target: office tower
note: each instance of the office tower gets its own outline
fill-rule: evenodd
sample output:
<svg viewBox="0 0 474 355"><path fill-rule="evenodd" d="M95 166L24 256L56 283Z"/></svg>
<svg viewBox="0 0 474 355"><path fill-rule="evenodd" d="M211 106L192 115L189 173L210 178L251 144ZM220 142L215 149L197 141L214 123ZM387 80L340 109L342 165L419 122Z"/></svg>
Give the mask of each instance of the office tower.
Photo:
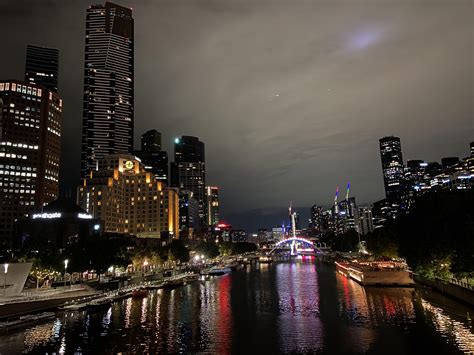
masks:
<svg viewBox="0 0 474 355"><path fill-rule="evenodd" d="M219 222L219 188L214 186L206 186L206 193L207 211L206 216L207 214L207 222L208 226L216 226Z"/></svg>
<svg viewBox="0 0 474 355"><path fill-rule="evenodd" d="M161 133L155 130L149 130L141 136L141 151L148 152L156 152L161 151Z"/></svg>
<svg viewBox="0 0 474 355"><path fill-rule="evenodd" d="M470 145L470 156L473 157L474 157L474 142L471 142Z"/></svg>
<svg viewBox="0 0 474 355"><path fill-rule="evenodd" d="M167 152L161 150L161 133L155 130L149 130L141 136L141 150L134 152L134 155L140 159L146 170L153 173L157 181L161 181L168 185L169 169Z"/></svg>
<svg viewBox="0 0 474 355"><path fill-rule="evenodd" d="M387 199L400 199L401 186L403 178L403 162L400 138L392 136L379 139L382 166L384 179L385 191Z"/></svg>
<svg viewBox="0 0 474 355"><path fill-rule="evenodd" d="M341 221L343 226L344 232L349 231L347 230L353 229L358 231L358 222L359 218L358 209L356 203L355 197L348 197L339 203L339 221Z"/></svg>
<svg viewBox="0 0 474 355"><path fill-rule="evenodd" d="M98 161L98 169L91 172L89 176L84 179L83 185L78 187L77 202L86 212L101 220L105 232L131 234L141 237L147 237L158 238L167 235L177 238L179 234L178 209L178 194L176 190L166 188L165 184L156 180L152 173L146 171L143 165L135 156L123 154L113 154Z"/></svg>
<svg viewBox="0 0 474 355"><path fill-rule="evenodd" d="M374 230L372 212L371 208L365 207L361 207L358 209L359 217L359 226L358 228L359 234L364 235L368 234Z"/></svg>
<svg viewBox="0 0 474 355"><path fill-rule="evenodd" d="M174 147L175 157L175 163L179 163L184 162L189 163L193 162L194 163L205 163L205 148L204 143L200 141L197 137L189 136L183 136L180 138L176 138Z"/></svg>
<svg viewBox="0 0 474 355"><path fill-rule="evenodd" d="M111 154L132 152L133 145L134 99L133 95L134 81L134 57L133 36L134 24L132 16L132 10L106 1L105 5L94 5L88 8L86 14L85 54L84 79L83 112L81 158L81 174L84 178L89 171L97 168L97 161Z"/></svg>
<svg viewBox="0 0 474 355"><path fill-rule="evenodd" d="M179 193L179 224L180 236L185 238L194 239L194 232L199 229L200 225L199 212L199 205L197 200L193 198L193 193L189 191L180 190Z"/></svg>
<svg viewBox="0 0 474 355"><path fill-rule="evenodd" d="M135 151L134 154L140 159L144 166L145 170L153 173L157 181L164 182L168 187L168 170L168 156L167 152L163 151L156 151L152 152L142 151Z"/></svg>
<svg viewBox="0 0 474 355"><path fill-rule="evenodd" d="M206 215L205 194L205 162L204 143L195 137L187 136L183 136L180 138L175 139L174 149L175 155L175 161L171 165L171 185L180 189L193 192L193 196L198 202L199 206L200 226L204 228L207 223L205 216Z"/></svg>
<svg viewBox="0 0 474 355"><path fill-rule="evenodd" d="M43 206L57 199L59 187L58 183L61 145L61 127L62 101L59 95L40 86L26 82L15 80L11 81L0 81L0 238L8 238L11 234L15 220L34 210L41 210Z"/></svg>
<svg viewBox="0 0 474 355"><path fill-rule="evenodd" d="M32 45L28 45L27 47L25 69L25 81L34 84L40 85L53 92L58 92L59 55L58 49L44 47Z"/></svg>
<svg viewBox="0 0 474 355"><path fill-rule="evenodd" d="M451 168L460 162L460 161L459 157L446 157L441 159L441 163L442 167L443 170L447 170Z"/></svg>

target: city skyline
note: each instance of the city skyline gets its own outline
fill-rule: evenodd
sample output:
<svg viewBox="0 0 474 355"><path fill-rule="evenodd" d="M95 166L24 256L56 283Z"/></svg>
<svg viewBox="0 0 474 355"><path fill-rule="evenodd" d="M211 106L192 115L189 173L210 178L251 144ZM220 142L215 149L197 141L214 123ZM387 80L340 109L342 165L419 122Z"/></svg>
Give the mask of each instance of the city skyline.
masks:
<svg viewBox="0 0 474 355"><path fill-rule="evenodd" d="M409 11L421 11L422 6L392 8L402 19L397 21L382 6L338 9L337 5L305 4L291 8L282 3L272 5L272 14L266 15L267 4L239 1L223 5L215 2L176 4L146 4L118 1L120 5L133 7L136 34L135 119L135 149L140 135L153 128L163 134L163 149L171 153L174 138L184 135L198 136L207 146L206 172L209 185L220 185L221 215L233 224L242 225L238 215L257 210L264 212L270 206L286 206L291 199L299 206L330 205L335 186L342 186L349 178L360 205L369 204L384 197L384 191L378 144L378 138L392 134L402 138L404 160L416 159L437 160L449 156L467 157L469 144L473 137L472 96L469 77L472 67L472 40L469 36L469 2L457 1L458 6L439 6L427 9L420 20ZM60 51L60 92L64 99L64 130L63 157L61 180L73 191L79 176L77 131L81 124L83 47L85 10L91 4L77 1L65 5L54 1L47 9L58 22L57 27L40 26L44 9L32 5L15 16L15 2L0 5L2 26L15 26L15 20L27 24L12 38L7 38L5 50L10 56L1 63L0 72L1 78L22 78L23 66L12 62L23 63L27 43L56 48ZM263 24L270 16L290 24L301 18L301 22L295 28L280 30L272 26L272 32ZM341 12L341 18L349 18L349 10L356 12L347 25L341 20L332 25L318 17ZM423 93L423 100L414 100L403 91ZM390 67L387 53L393 55L399 65ZM232 41L235 53L225 53L228 41ZM58 34L56 28L67 29L68 35ZM144 55L144 48L154 47L150 55ZM383 80L390 83L379 93ZM221 65L207 65L218 59Z"/></svg>

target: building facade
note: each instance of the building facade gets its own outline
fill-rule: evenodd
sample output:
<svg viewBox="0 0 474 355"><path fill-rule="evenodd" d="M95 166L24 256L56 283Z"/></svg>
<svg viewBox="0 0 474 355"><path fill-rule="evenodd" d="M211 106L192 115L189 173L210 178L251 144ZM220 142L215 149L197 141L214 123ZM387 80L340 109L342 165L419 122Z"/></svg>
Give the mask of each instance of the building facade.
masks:
<svg viewBox="0 0 474 355"><path fill-rule="evenodd" d="M199 213L199 205L197 200L193 198L193 193L189 191L181 190L179 192L179 222L180 236L190 239L194 239L194 233L198 230L200 226Z"/></svg>
<svg viewBox="0 0 474 355"><path fill-rule="evenodd" d="M161 151L161 133L156 130L150 130L146 132L141 136L141 151L148 152L157 152Z"/></svg>
<svg viewBox="0 0 474 355"><path fill-rule="evenodd" d="M133 150L134 92L134 23L131 10L106 1L105 5L95 5L88 8L86 14L85 55L81 158L81 174L84 178L90 171L96 169L98 161L108 155L119 153L128 153Z"/></svg>
<svg viewBox="0 0 474 355"><path fill-rule="evenodd" d="M206 186L206 195L207 211L206 215L207 219L207 225L213 227L211 226L216 226L219 222L219 188L214 186Z"/></svg>
<svg viewBox="0 0 474 355"><path fill-rule="evenodd" d="M205 227L207 223L206 216L206 181L205 158L204 143L195 137L189 136L184 136L175 139L174 150L174 161L171 165L171 186L176 187L182 190L191 191L194 198L198 201L199 207L200 227Z"/></svg>
<svg viewBox="0 0 474 355"><path fill-rule="evenodd" d="M43 206L57 199L59 190L59 175L61 144L62 101L59 95L40 86L17 80L0 81L0 239L11 237L13 225L16 220L34 210L41 210Z"/></svg>
<svg viewBox="0 0 474 355"><path fill-rule="evenodd" d="M25 67L25 81L34 84L40 85L53 92L58 92L59 68L59 53L58 49L43 47L42 46L28 45L27 47Z"/></svg>
<svg viewBox="0 0 474 355"><path fill-rule="evenodd" d="M161 133L155 130L149 130L141 136L141 150L134 152L134 155L140 159L146 170L153 173L157 181L162 181L169 187L169 172L168 155L166 151L161 151Z"/></svg>
<svg viewBox="0 0 474 355"><path fill-rule="evenodd" d="M170 238L179 238L179 219L178 192L174 189L167 188L165 184L156 180L152 173L146 171L143 165L135 156L122 154L115 154L98 161L98 170L94 171L84 180L83 185L78 187L77 196L77 203L89 214L100 220L105 232L135 235L139 237Z"/></svg>
<svg viewBox="0 0 474 355"><path fill-rule="evenodd" d="M386 198L389 199L399 199L401 191L403 178L403 161L400 138L391 136L387 137L384 137L379 140L380 146L380 150Z"/></svg>

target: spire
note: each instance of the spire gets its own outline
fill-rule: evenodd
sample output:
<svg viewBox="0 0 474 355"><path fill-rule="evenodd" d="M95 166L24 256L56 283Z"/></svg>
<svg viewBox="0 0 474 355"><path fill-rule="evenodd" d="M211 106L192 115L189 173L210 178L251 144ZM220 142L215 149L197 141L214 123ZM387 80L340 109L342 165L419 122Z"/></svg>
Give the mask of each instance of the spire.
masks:
<svg viewBox="0 0 474 355"><path fill-rule="evenodd" d="M348 181L347 185L346 196L346 200L350 199L349 198L350 186L350 181Z"/></svg>

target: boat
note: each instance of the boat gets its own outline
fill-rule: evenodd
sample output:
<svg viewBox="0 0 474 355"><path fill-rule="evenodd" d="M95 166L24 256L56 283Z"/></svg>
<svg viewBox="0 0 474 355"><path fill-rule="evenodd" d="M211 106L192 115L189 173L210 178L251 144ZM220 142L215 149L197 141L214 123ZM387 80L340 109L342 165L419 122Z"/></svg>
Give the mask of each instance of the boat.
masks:
<svg viewBox="0 0 474 355"><path fill-rule="evenodd" d="M15 328L25 326L29 324L52 319L56 316L54 312L42 312L44 313L21 316L17 319L10 321L8 321L0 322L0 330L6 330Z"/></svg>
<svg viewBox="0 0 474 355"><path fill-rule="evenodd" d="M270 256L260 256L258 260L259 260L260 263L271 263L273 260L274 259Z"/></svg>
<svg viewBox="0 0 474 355"><path fill-rule="evenodd" d="M370 262L344 261L335 261L336 269L339 273L365 286L405 287L412 287L414 283L412 272L408 268L406 264L400 262L392 261L376 262L378 261Z"/></svg>
<svg viewBox="0 0 474 355"><path fill-rule="evenodd" d="M131 292L131 296L135 298L140 298L147 297L148 295L148 290L145 288L137 288L139 289L135 289Z"/></svg>
<svg viewBox="0 0 474 355"><path fill-rule="evenodd" d="M112 301L110 298L101 298L103 299L94 300L90 302L87 303L86 308L88 310L94 310L108 307L111 305Z"/></svg>
<svg viewBox="0 0 474 355"><path fill-rule="evenodd" d="M231 272L232 270L228 267L222 267L214 266L216 267L212 267L208 272L208 275L214 276L218 276L226 274Z"/></svg>

